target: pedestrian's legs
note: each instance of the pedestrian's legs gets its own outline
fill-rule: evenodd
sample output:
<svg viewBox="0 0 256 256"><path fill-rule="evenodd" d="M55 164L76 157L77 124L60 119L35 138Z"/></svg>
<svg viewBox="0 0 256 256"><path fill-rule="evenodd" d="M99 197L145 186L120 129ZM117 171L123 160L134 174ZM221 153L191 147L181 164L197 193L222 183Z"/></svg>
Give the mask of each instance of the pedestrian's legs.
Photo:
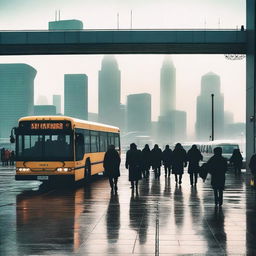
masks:
<svg viewBox="0 0 256 256"><path fill-rule="evenodd" d="M167 165L164 165L165 175L166 177L167 175Z"/></svg>
<svg viewBox="0 0 256 256"><path fill-rule="evenodd" d="M109 183L112 190L113 190L113 179L109 177Z"/></svg>
<svg viewBox="0 0 256 256"><path fill-rule="evenodd" d="M170 177L171 171L171 167L169 165L168 170L168 177Z"/></svg>
<svg viewBox="0 0 256 256"><path fill-rule="evenodd" d="M138 195L138 181L137 179L135 183L136 185L136 192Z"/></svg>
<svg viewBox="0 0 256 256"><path fill-rule="evenodd" d="M214 189L215 205L217 206L219 201L218 194L218 190L216 189Z"/></svg>
<svg viewBox="0 0 256 256"><path fill-rule="evenodd" d="M115 190L117 193L118 187L117 186L118 178L117 176L115 179L114 177Z"/></svg>
<svg viewBox="0 0 256 256"><path fill-rule="evenodd" d="M175 174L175 182L178 183L178 176L179 175Z"/></svg>
<svg viewBox="0 0 256 256"><path fill-rule="evenodd" d="M161 166L159 166L158 169L158 177L162 176L161 175Z"/></svg>
<svg viewBox="0 0 256 256"><path fill-rule="evenodd" d="M192 187L193 185L193 173L190 173L190 183Z"/></svg>
<svg viewBox="0 0 256 256"><path fill-rule="evenodd" d="M179 177L179 184L183 183L182 182L182 174L180 174Z"/></svg>
<svg viewBox="0 0 256 256"><path fill-rule="evenodd" d="M222 206L223 202L223 190L221 189L219 189L219 206Z"/></svg>
<svg viewBox="0 0 256 256"><path fill-rule="evenodd" d="M196 171L194 174L195 186L197 184L198 174Z"/></svg>
<svg viewBox="0 0 256 256"><path fill-rule="evenodd" d="M134 181L131 181L131 187L133 191L134 189Z"/></svg>

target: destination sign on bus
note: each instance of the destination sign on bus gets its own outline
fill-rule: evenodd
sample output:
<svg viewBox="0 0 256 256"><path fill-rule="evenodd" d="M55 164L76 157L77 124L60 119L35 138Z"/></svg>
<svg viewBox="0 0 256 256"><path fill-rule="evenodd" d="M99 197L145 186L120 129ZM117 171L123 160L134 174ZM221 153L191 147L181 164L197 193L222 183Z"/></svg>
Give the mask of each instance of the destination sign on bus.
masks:
<svg viewBox="0 0 256 256"><path fill-rule="evenodd" d="M33 122L32 121L30 129L31 128L33 130L40 130L38 129L45 130L63 130L64 128L64 124L59 122L53 123L43 123Z"/></svg>

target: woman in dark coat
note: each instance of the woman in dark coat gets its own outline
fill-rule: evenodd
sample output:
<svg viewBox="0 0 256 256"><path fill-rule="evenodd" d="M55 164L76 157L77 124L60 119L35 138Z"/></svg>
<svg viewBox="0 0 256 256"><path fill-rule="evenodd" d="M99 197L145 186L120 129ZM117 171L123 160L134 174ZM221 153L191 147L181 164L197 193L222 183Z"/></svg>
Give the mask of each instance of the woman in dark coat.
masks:
<svg viewBox="0 0 256 256"><path fill-rule="evenodd" d="M222 149L221 147L217 147L215 148L214 149L214 156L209 159L207 163L207 169L208 171L211 175L211 184L214 191L215 203L216 207L217 205L222 206L223 202L223 192L225 184L225 174L227 170L227 160L223 157L222 156Z"/></svg>
<svg viewBox="0 0 256 256"><path fill-rule="evenodd" d="M199 169L199 164L200 160L203 160L203 156L202 155L198 149L196 145L192 145L191 149L188 151L187 155L187 159L189 163L188 170L189 175L190 173L190 183L192 187L193 185L193 184L197 185L197 181ZM193 180L194 178L194 182Z"/></svg>
<svg viewBox="0 0 256 256"><path fill-rule="evenodd" d="M142 168L141 166L143 177L149 177L149 172L151 164L151 152L148 144L146 144L141 153Z"/></svg>
<svg viewBox="0 0 256 256"><path fill-rule="evenodd" d="M168 177L170 177L171 169L173 154L172 150L169 147L169 145L166 145L165 149L162 154L163 163L165 171L165 175L166 177L168 172Z"/></svg>
<svg viewBox="0 0 256 256"><path fill-rule="evenodd" d="M172 169L172 173L175 174L175 178L176 184L178 181L178 175L179 177L179 184L183 183L182 182L182 176L184 172L184 167L188 166L187 165L187 159L186 152L183 148L180 143L177 143L173 152L173 158Z"/></svg>
<svg viewBox="0 0 256 256"><path fill-rule="evenodd" d="M105 172L109 179L109 183L111 188L112 193L115 188L116 193L117 191L117 186L118 178L120 175L120 164L121 160L119 154L115 149L115 147L114 145L110 145L109 148L105 154L104 159L103 165L105 170Z"/></svg>
<svg viewBox="0 0 256 256"><path fill-rule="evenodd" d="M233 153L230 159L229 160L232 165L233 163L235 174L241 174L242 164L243 157L242 156L239 149L235 149L234 148Z"/></svg>
<svg viewBox="0 0 256 256"><path fill-rule="evenodd" d="M129 180L131 183L131 187L134 192L134 183L135 181L136 188L136 192L138 192L138 180L142 179L141 178L141 151L137 150L137 147L135 143L131 143L133 144L130 144L130 149L127 151L126 156L125 168L129 170Z"/></svg>
<svg viewBox="0 0 256 256"><path fill-rule="evenodd" d="M157 146L159 145L155 144L153 149L151 151L151 161L152 167L155 173L155 177L158 178L160 177L161 173L161 168L162 154L162 150Z"/></svg>

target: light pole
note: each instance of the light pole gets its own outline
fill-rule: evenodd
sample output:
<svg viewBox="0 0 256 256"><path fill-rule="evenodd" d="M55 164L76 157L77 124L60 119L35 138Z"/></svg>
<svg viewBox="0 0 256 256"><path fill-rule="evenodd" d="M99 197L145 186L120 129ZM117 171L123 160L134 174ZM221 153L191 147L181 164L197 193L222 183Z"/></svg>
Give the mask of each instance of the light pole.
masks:
<svg viewBox="0 0 256 256"><path fill-rule="evenodd" d="M212 103L212 107L211 111L212 113L211 114L212 128L212 133L211 140L214 141L214 94L211 94Z"/></svg>

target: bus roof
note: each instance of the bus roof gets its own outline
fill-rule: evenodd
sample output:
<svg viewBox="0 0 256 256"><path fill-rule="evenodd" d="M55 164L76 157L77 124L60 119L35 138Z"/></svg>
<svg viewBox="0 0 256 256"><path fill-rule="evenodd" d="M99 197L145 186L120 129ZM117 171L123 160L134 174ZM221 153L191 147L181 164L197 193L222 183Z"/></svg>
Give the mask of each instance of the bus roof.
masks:
<svg viewBox="0 0 256 256"><path fill-rule="evenodd" d="M78 128L83 128L98 129L102 128L105 130L109 130L116 131L120 132L120 129L117 127L104 124L90 121L79 119L67 116L27 116L19 119L19 123L21 121L42 120L44 120L48 121L52 120L62 121L60 120L66 121L64 120L69 121Z"/></svg>

